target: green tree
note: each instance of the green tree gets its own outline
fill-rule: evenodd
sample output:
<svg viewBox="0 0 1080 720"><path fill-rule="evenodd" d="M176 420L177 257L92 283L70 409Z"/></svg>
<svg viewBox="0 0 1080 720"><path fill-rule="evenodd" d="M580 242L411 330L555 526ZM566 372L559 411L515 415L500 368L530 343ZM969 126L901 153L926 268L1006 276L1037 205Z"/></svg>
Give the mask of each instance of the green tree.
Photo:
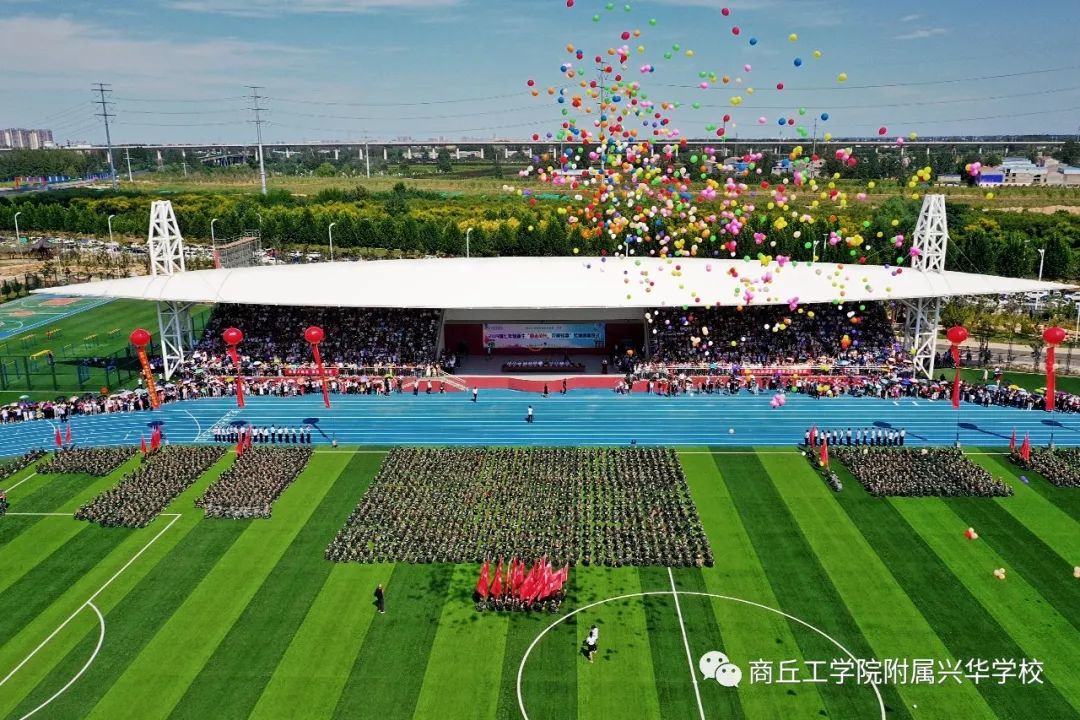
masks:
<svg viewBox="0 0 1080 720"><path fill-rule="evenodd" d="M1063 145L1058 157L1061 162L1068 165L1075 165L1080 164L1080 142L1073 140L1069 140Z"/></svg>
<svg viewBox="0 0 1080 720"><path fill-rule="evenodd" d="M334 165L328 162L322 162L315 170L315 175L319 177L333 177L338 173Z"/></svg>
<svg viewBox="0 0 1080 720"><path fill-rule="evenodd" d="M384 209L389 216L398 217L408 213L408 204L406 200L407 189L404 183L398 182L394 186L388 197L384 203Z"/></svg>
<svg viewBox="0 0 1080 720"><path fill-rule="evenodd" d="M448 173L452 171L452 166L451 155L448 149L442 148L438 151L437 160L437 170L442 173Z"/></svg>

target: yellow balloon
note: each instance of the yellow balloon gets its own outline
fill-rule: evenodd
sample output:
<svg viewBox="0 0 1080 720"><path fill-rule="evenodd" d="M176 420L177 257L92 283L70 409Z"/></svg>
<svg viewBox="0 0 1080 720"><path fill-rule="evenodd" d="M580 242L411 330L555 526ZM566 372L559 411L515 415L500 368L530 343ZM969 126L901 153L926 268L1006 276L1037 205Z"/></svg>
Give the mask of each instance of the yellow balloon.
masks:
<svg viewBox="0 0 1080 720"><path fill-rule="evenodd" d="M846 72L841 72L838 76L838 81L841 82L846 82L848 78L848 76Z"/></svg>
<svg viewBox="0 0 1080 720"><path fill-rule="evenodd" d="M799 36L795 33L791 33L788 38L790 42L797 42Z"/></svg>

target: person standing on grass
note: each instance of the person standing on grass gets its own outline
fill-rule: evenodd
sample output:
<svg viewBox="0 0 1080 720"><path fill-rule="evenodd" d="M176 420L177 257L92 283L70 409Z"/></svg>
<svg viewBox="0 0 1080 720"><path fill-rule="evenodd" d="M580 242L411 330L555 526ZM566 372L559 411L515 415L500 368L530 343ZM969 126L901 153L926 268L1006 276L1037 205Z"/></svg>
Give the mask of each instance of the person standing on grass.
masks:
<svg viewBox="0 0 1080 720"><path fill-rule="evenodd" d="M374 591L375 602L377 609L380 614L385 614L385 593L382 585L380 583Z"/></svg>
<svg viewBox="0 0 1080 720"><path fill-rule="evenodd" d="M585 642L586 644L586 654L589 662L593 664L594 657L597 651L598 645L599 632L598 627L594 624L591 628Z"/></svg>

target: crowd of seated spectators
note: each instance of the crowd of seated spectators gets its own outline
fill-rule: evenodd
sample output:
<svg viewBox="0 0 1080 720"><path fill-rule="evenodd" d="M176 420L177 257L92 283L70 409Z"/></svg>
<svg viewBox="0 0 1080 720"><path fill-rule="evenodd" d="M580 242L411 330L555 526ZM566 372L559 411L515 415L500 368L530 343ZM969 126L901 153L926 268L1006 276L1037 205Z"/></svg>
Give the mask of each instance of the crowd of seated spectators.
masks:
<svg viewBox="0 0 1080 720"><path fill-rule="evenodd" d="M195 502L195 506L204 509L206 517L239 519L244 518L270 518L273 504L282 493L302 472L313 452L311 448L265 447L252 447L239 456L234 464L200 497Z"/></svg>
<svg viewBox="0 0 1080 720"><path fill-rule="evenodd" d="M78 448L58 449L53 457L39 465L38 472L44 474L85 474L100 477L110 474L130 459L136 453L133 447L114 447L112 448Z"/></svg>
<svg viewBox="0 0 1080 720"><path fill-rule="evenodd" d="M421 365L435 362L441 311L421 309L301 307L221 304L215 307L197 349L204 354L202 361L209 365L232 365L225 357L225 345L221 335L228 326L243 330L244 339L239 348L247 363L259 362L275 364L308 363L311 358L311 350L304 338L305 328L319 325L326 334L319 350L326 364L353 363L363 366L386 365Z"/></svg>
<svg viewBox="0 0 1080 720"><path fill-rule="evenodd" d="M857 367L901 365L908 360L881 303L868 303L857 313L852 306L828 305L803 306L801 314L784 306L749 306L739 310L730 307L712 308L662 308L651 311L649 329L651 339L653 364L712 363L727 367L776 367L788 365L835 365ZM639 363L638 374L643 374L648 363ZM841 345L846 334L851 344L846 348Z"/></svg>
<svg viewBox="0 0 1080 720"><path fill-rule="evenodd" d="M674 450L665 449L559 448L396 448L390 451L367 493L325 552L327 559L340 562L462 563L513 557L547 557L555 565L581 563L587 565L712 566L713 557Z"/></svg>
<svg viewBox="0 0 1080 720"><path fill-rule="evenodd" d="M844 446L830 450L832 458L843 462L870 494L877 497L886 496L918 497L925 496L963 497L967 496L988 497L1012 496L1014 489L994 477L985 469L975 464L956 448L859 448Z"/></svg>
<svg viewBox="0 0 1080 720"><path fill-rule="evenodd" d="M149 455L135 471L126 475L115 487L104 492L76 511L74 518L100 524L105 527L119 527L138 528L145 527L181 493L189 487L223 455L223 448L215 446L170 446L161 448Z"/></svg>

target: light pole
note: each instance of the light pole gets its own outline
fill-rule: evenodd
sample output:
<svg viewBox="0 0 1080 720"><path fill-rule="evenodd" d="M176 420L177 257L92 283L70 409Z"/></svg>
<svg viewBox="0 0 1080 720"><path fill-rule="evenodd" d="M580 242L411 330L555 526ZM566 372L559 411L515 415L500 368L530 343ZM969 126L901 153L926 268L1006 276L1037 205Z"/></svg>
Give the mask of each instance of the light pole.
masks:
<svg viewBox="0 0 1080 720"><path fill-rule="evenodd" d="M114 242L113 241L112 220L115 216L115 214L110 214L107 219L110 243Z"/></svg>
<svg viewBox="0 0 1080 720"><path fill-rule="evenodd" d="M216 239L214 225L218 220L216 217L211 220L210 226L212 245L212 249L216 249Z"/></svg>
<svg viewBox="0 0 1080 720"><path fill-rule="evenodd" d="M18 217L23 213L20 211L15 213L14 218L16 237L16 245L18 245L20 241L20 235L18 223Z"/></svg>
<svg viewBox="0 0 1080 720"><path fill-rule="evenodd" d="M1039 248L1038 252L1040 256L1040 260L1038 276L1038 280L1041 282L1042 280L1045 256L1045 248ZM1036 291L1035 312L1037 313L1039 309L1039 305L1041 298L1040 291Z"/></svg>
<svg viewBox="0 0 1080 720"><path fill-rule="evenodd" d="M329 243L330 261L333 262L333 236L332 232L333 228L336 224L336 221L329 224L328 230L329 238Z"/></svg>
<svg viewBox="0 0 1080 720"><path fill-rule="evenodd" d="M470 235L474 228L469 226L466 233L466 258L468 259L470 256Z"/></svg>

